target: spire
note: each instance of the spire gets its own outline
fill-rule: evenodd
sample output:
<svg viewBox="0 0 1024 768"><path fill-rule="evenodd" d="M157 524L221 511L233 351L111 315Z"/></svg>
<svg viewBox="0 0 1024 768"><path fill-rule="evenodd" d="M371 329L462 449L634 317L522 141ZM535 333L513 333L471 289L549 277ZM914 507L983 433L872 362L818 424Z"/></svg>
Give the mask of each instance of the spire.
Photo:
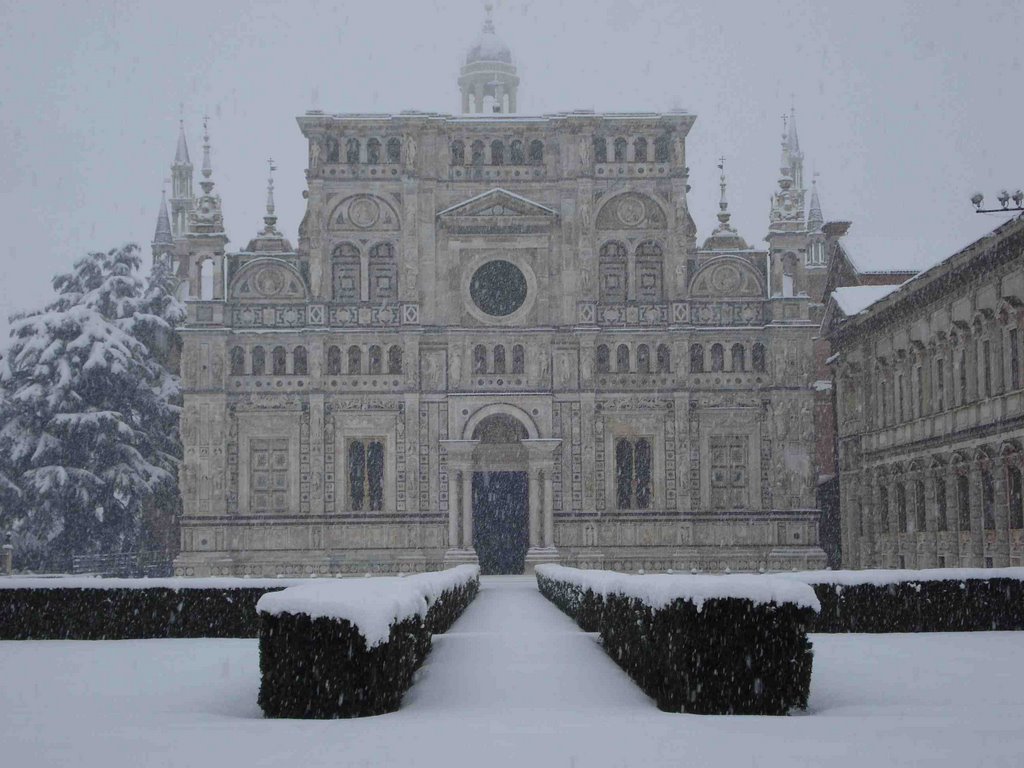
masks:
<svg viewBox="0 0 1024 768"><path fill-rule="evenodd" d="M163 189L153 242L153 246L160 245L173 245L173 238L168 211L166 199L166 189Z"/></svg>
<svg viewBox="0 0 1024 768"><path fill-rule="evenodd" d="M728 211L728 205L726 195L725 156L719 158L718 168L720 172L720 197L718 219L719 225L703 244L704 250L747 250L749 246L730 223L731 215Z"/></svg>
<svg viewBox="0 0 1024 768"><path fill-rule="evenodd" d="M273 172L277 169L272 158L267 159L268 169L266 215L264 218L265 228L260 236L275 236L280 237L280 233L276 229L276 224L277 218L275 214L275 206L273 194L274 187Z"/></svg>
<svg viewBox="0 0 1024 768"><path fill-rule="evenodd" d="M201 171L203 178L200 184L206 196L210 194L214 186L214 182L210 180L212 175L212 170L208 129L208 117L204 115L203 122L204 133L203 136L203 158Z"/></svg>
<svg viewBox="0 0 1024 768"><path fill-rule="evenodd" d="M179 119L179 133L174 161L174 165L185 166L191 165L190 157L188 151L183 119Z"/></svg>
<svg viewBox="0 0 1024 768"><path fill-rule="evenodd" d="M458 81L461 93L463 112L481 114L486 112L509 113L516 111L516 99L519 80L510 48L496 33L493 17L493 5L488 1L485 6L486 13L481 31L467 52Z"/></svg>
<svg viewBox="0 0 1024 768"><path fill-rule="evenodd" d="M824 222L820 201L816 184L817 173L815 173L812 182L812 193L808 218L808 230L812 232L817 231L823 226Z"/></svg>
<svg viewBox="0 0 1024 768"><path fill-rule="evenodd" d="M483 26L483 32L493 34L495 30L493 22L493 4L489 2L485 4L485 20Z"/></svg>
<svg viewBox="0 0 1024 768"><path fill-rule="evenodd" d="M792 106L789 118L788 129L788 148L793 155L800 155L800 150L795 113L795 106Z"/></svg>

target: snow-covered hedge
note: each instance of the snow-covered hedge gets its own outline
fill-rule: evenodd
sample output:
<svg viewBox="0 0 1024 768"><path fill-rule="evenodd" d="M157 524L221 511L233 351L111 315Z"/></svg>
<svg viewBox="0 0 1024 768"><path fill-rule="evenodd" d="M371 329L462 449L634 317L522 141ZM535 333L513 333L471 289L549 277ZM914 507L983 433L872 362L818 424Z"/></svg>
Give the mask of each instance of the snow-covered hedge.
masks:
<svg viewBox="0 0 1024 768"><path fill-rule="evenodd" d="M386 577L312 582L263 596L257 607L261 618L260 641L261 686L258 701L266 717L341 718L375 715L396 710L431 645L431 634L445 632L476 596L479 586L479 567L466 565L444 571L404 577Z"/></svg>
<svg viewBox="0 0 1024 768"><path fill-rule="evenodd" d="M223 578L199 579L114 579L83 577L62 578L0 578L0 640L50 639L97 640L167 638L256 638L259 633L259 620L256 611L257 601L270 590L283 589L302 580Z"/></svg>
<svg viewBox="0 0 1024 768"><path fill-rule="evenodd" d="M815 571L785 574L785 578L808 584L813 588L821 604L821 610L812 631L826 633L859 632L937 632L993 630L1024 630L1024 568L1001 568L997 569L962 569Z"/></svg>
<svg viewBox="0 0 1024 768"><path fill-rule="evenodd" d="M813 589L799 581L760 576L635 575L544 565L536 568L539 590L587 630L599 632L606 651L664 711L710 714L786 714L790 709L807 707L813 655L806 631L819 607Z"/></svg>

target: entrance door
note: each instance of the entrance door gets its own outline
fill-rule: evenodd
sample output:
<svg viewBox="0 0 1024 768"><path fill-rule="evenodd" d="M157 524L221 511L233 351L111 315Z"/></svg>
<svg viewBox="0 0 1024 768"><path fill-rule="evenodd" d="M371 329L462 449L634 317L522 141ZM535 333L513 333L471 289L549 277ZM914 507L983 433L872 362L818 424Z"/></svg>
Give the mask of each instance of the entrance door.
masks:
<svg viewBox="0 0 1024 768"><path fill-rule="evenodd" d="M472 487L474 542L482 574L522 574L525 569L525 559L529 544L528 523L528 476L526 472L495 471L473 473Z"/></svg>

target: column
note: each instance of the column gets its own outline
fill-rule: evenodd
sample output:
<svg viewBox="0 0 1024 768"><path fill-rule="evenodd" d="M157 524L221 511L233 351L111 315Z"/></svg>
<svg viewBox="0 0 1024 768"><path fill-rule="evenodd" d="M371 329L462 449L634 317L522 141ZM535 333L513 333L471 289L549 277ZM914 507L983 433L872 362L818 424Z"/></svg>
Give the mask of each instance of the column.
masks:
<svg viewBox="0 0 1024 768"><path fill-rule="evenodd" d="M547 467L543 472L543 499L544 497L543 509L544 547L550 549L554 547L553 536L553 488L552 467Z"/></svg>
<svg viewBox="0 0 1024 768"><path fill-rule="evenodd" d="M473 543L473 524L472 501L472 473L468 468L462 472L462 513L463 515L462 548L469 550L474 548Z"/></svg>
<svg viewBox="0 0 1024 768"><path fill-rule="evenodd" d="M537 471L532 466L528 473L528 493L529 515L529 544L530 548L536 548L540 546L540 488Z"/></svg>
<svg viewBox="0 0 1024 768"><path fill-rule="evenodd" d="M458 505L453 499L449 499L449 508L448 513L449 517L448 524L448 543L449 549L457 549L459 544ZM460 479L462 474L460 472L455 475Z"/></svg>

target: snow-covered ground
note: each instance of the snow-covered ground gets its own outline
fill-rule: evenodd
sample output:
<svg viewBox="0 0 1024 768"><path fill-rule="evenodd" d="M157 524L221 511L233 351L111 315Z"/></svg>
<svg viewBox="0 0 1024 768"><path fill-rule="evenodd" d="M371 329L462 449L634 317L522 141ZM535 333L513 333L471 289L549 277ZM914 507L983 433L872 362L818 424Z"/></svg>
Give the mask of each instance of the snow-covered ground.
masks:
<svg viewBox="0 0 1024 768"><path fill-rule="evenodd" d="M448 634L440 637L398 714L348 721L264 721L255 702L259 683L256 640L41 641L0 643L0 765L111 768L150 766L281 766L296 768L364 766L462 766L593 767L712 766L716 768L789 766L1022 766L1024 756L1024 633L814 636L815 662L809 712L785 718L691 716L662 714L602 652L594 636L583 633L538 594L532 578L485 579L480 596Z"/></svg>

